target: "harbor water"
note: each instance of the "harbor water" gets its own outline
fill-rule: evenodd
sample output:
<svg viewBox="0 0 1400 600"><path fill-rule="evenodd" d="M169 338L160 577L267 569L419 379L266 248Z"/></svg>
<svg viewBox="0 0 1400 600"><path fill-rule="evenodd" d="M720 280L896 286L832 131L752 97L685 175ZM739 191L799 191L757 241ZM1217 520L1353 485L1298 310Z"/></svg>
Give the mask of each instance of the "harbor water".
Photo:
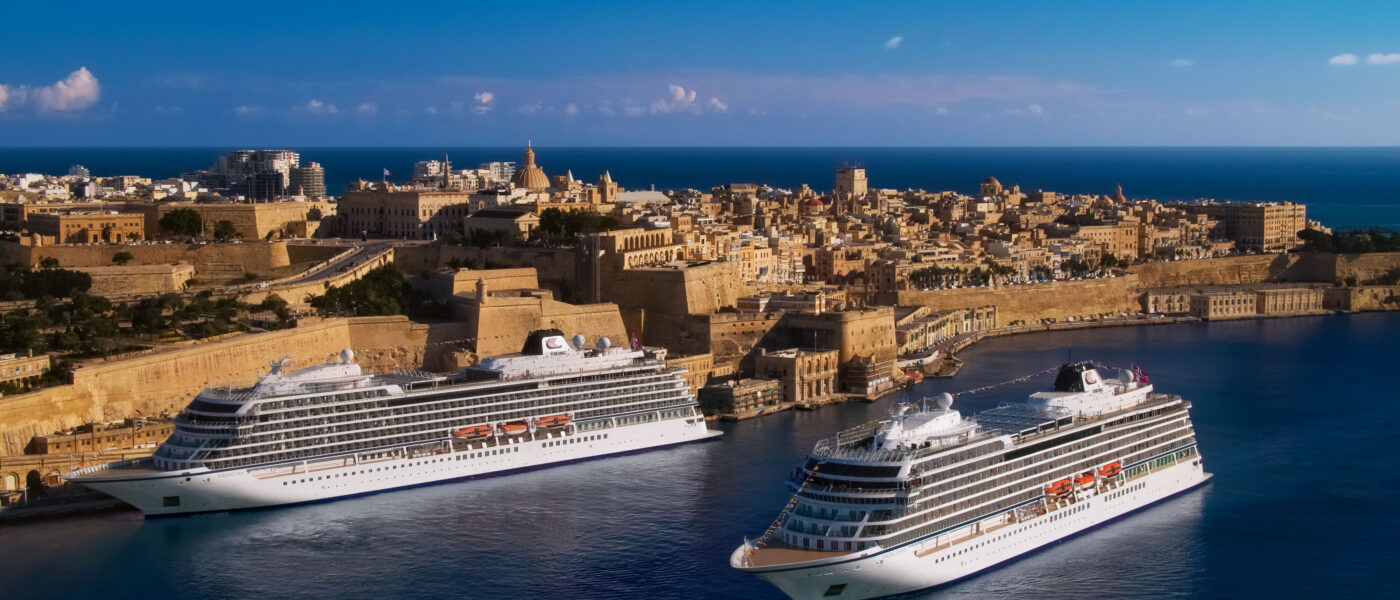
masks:
<svg viewBox="0 0 1400 600"><path fill-rule="evenodd" d="M968 364L954 380L926 380L907 396L721 424L726 436L715 441L486 479L448 483L332 502L276 509L147 520L128 512L0 528L0 592L6 599L127 598L271 599L600 598L779 598L777 589L727 566L728 555L739 543L762 532L790 496L782 481L818 439L884 414L895 400L975 388L1056 365L1070 357L1145 369L1159 390L1189 398L1204 463L1216 476L1208 485L965 580L913 595L917 598L1242 598L1391 598L1400 515L1391 502L1400 484L1400 463L1391 456L1400 427L1400 381L1393 376L1400 317L1393 314L1353 315L1114 328L1017 336L984 341L961 354ZM1052 383L1041 379L958 397L954 407L969 413L1017 400Z"/></svg>

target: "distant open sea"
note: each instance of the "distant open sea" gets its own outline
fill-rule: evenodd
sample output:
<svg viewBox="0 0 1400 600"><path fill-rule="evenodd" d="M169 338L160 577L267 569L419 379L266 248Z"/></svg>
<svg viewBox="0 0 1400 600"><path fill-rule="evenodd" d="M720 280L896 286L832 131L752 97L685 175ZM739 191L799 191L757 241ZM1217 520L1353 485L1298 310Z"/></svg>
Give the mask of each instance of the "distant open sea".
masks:
<svg viewBox="0 0 1400 600"><path fill-rule="evenodd" d="M1335 228L1383 227L1400 228L1400 147L1330 148L867 148L565 147L536 149L538 162L550 175L571 171L577 179L592 182L606 169L625 187L636 189L708 188L732 182L752 182L792 188L804 183L822 191L833 187L833 171L844 162L866 166L872 185L883 188L941 190L975 193L984 177L996 176L1003 184L1068 193L1110 194L1119 183L1129 198L1153 198L1164 201L1212 198L1221 200L1288 201L1309 204L1309 216ZM70 165L83 164L95 175L129 174L165 178L210 166L227 148L0 148L0 173L65 173ZM465 167L489 161L520 161L522 148L480 147L428 147L352 148L296 147L304 162L315 161L325 166L328 191L338 195L354 179L379 180L385 167L394 173L392 180L406 181L416 161L450 156L454 164Z"/></svg>

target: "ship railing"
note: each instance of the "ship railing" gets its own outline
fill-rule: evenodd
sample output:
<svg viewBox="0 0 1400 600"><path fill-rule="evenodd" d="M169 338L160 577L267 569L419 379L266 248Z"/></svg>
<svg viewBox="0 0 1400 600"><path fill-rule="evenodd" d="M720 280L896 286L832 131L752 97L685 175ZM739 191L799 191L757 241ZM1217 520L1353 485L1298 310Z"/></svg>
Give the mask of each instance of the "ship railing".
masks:
<svg viewBox="0 0 1400 600"><path fill-rule="evenodd" d="M216 387L212 387L203 389L198 396L214 400L241 402L250 399L253 395L250 389L242 388Z"/></svg>
<svg viewBox="0 0 1400 600"><path fill-rule="evenodd" d="M907 483L899 482L896 486L885 488L864 488L857 486L840 485L830 484L809 484L802 488L802 491L843 493L870 495L887 495L907 493L909 490Z"/></svg>

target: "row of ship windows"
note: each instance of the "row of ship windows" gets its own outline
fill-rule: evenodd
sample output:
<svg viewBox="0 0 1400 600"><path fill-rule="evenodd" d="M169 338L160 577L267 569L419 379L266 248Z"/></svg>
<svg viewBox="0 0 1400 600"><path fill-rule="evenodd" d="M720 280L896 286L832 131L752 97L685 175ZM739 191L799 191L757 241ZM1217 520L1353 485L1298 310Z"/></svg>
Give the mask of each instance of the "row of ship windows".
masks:
<svg viewBox="0 0 1400 600"><path fill-rule="evenodd" d="M896 545L926 536L934 532L975 518L980 514L992 513L1004 507L1031 500L1041 496L1041 490L1033 489L1023 494L1019 494L1001 502L999 506L994 506L989 509L973 509L931 525L927 525L910 530L883 541L883 545ZM986 502L994 499L996 494L986 494L982 501ZM875 528L867 527L867 531L861 534L865 536L877 535L868 531ZM1193 444L1195 438L1190 438L1186 443ZM1141 460L1135 457L1129 457L1129 461ZM877 526L877 528L890 526Z"/></svg>
<svg viewBox="0 0 1400 600"><path fill-rule="evenodd" d="M530 408L550 407L562 411L612 406L618 405L619 401L636 399L639 393L675 391L678 387L672 383L615 388L611 394L593 393L573 396L566 403L556 399L485 405L473 403L469 409L467 402L457 402L450 405L413 406L392 408L386 414L394 416L417 415L421 417L404 422L414 422L434 418L462 418L491 415L503 411L519 411ZM328 424L344 420L325 417L291 418L259 424L248 432L254 435L265 433L286 431L290 427ZM365 421L348 422L344 427L358 429ZM364 418L374 418L385 413L371 412ZM600 400L582 404L580 400ZM653 397L659 394L651 394L644 397ZM619 391L629 395L618 395ZM302 421L294 424L289 421ZM386 407L380 406L380 412Z"/></svg>
<svg viewBox="0 0 1400 600"><path fill-rule="evenodd" d="M1016 486L1009 486L1005 488L960 501L940 509L919 514L912 514L906 521L883 525L867 526L861 533L861 537L875 537L892 533L911 527L916 528L898 535L885 543L901 543L968 520L986 512L985 504L1003 497ZM1006 506L1021 502L1035 499L1041 495L1041 491L1036 487L1002 500L1000 504ZM1107 453L1092 461L1085 461L1079 468L1092 468L1097 462L1108 458ZM1061 468L1069 465L1071 459L1063 459L1046 470ZM940 516L948 516L932 525L919 525L932 521ZM1169 441L1162 445L1177 445Z"/></svg>
<svg viewBox="0 0 1400 600"><path fill-rule="evenodd" d="M442 458L399 465L373 468L302 479L281 482L283 485L304 483L343 477L347 477L353 475L396 470L401 467L418 466L432 463L467 460L477 458L481 458L519 452L520 447L512 447L486 450L462 455L447 459ZM579 443L607 439L610 434L599 434L601 435L588 436L555 441L544 444L543 447L555 446L567 443Z"/></svg>
<svg viewBox="0 0 1400 600"><path fill-rule="evenodd" d="M483 407L480 412L485 413L505 409L514 409L553 404L559 400L540 396L539 389L534 386L507 394L497 393L485 396L471 397L462 397L461 392L450 394L439 394L440 400L433 397L394 399L382 398L374 402L351 404L328 404L312 409L261 415L273 422L306 417L335 415L366 410L379 409L394 406L397 414L406 414L472 407ZM634 372L611 377L601 383L589 385L560 384L569 388L561 391L572 397L588 397L590 393L605 390L615 390L638 386L617 386L618 381L637 384L669 376L659 375L638 378ZM632 375L624 380L621 375ZM501 406L502 403L512 403L508 406ZM523 386L509 386L508 388L517 388Z"/></svg>
<svg viewBox="0 0 1400 600"><path fill-rule="evenodd" d="M1180 426L1178 422L1164 424L1126 436L1119 431L1086 439L1035 458L1022 459L1001 476L989 479L986 473L978 473L938 484L931 490L926 490L924 494L943 494L931 497L920 503L932 506L939 505L957 495L994 489L1037 472L1044 471L1046 467L1046 460L1071 454L1049 464L1052 468L1065 466L1103 451L1088 449L1106 442L1113 443L1115 447L1122 444L1151 439L1166 434ZM978 482L968 487L963 487L974 482Z"/></svg>
<svg viewBox="0 0 1400 600"><path fill-rule="evenodd" d="M255 444L265 445L276 443L278 439L267 436L257 440L235 440L233 442L249 446L231 450L214 450L207 455L208 460L217 460L225 457L246 455L260 451L293 450L300 448L315 447L347 441L372 440L384 440L399 435L417 433L425 433L431 437L446 437L445 428L450 426L442 420L430 421L435 415L422 415L412 418L392 419L382 425L400 425L396 427L379 427L372 429L361 429L343 433L334 432L338 427L332 427L333 432L321 433L314 430L297 432L317 437L306 437L279 444L277 448L257 448ZM526 418L535 414L521 411L500 416L497 420L508 421ZM635 405L639 409L658 408L657 403ZM642 400L661 395L654 394L631 399ZM209 447L214 448L225 445L221 439ZM579 413L579 419L593 416L586 413ZM426 430L421 425L430 425L431 429Z"/></svg>
<svg viewBox="0 0 1400 600"><path fill-rule="evenodd" d="M441 439L445 435L440 431L435 430L427 432L393 438L378 438L365 440L350 444L341 444L310 449L235 458L222 459L206 458L207 466L212 469L229 468L283 461L366 449L389 445ZM659 413L649 413L622 417L615 419L617 426L653 421L663 418L675 418L693 414L693 409L687 406ZM604 422L594 428L612 426ZM210 454L218 454L220 450Z"/></svg>

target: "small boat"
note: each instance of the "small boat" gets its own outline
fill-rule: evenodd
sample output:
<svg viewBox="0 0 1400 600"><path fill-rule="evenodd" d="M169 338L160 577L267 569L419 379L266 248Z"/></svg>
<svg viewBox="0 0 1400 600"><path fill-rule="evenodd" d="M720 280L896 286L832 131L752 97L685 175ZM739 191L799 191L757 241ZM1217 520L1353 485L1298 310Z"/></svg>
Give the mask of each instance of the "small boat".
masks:
<svg viewBox="0 0 1400 600"><path fill-rule="evenodd" d="M1070 479L1064 479L1053 483L1046 487L1044 491L1048 495L1059 495L1070 492L1073 486L1073 485Z"/></svg>
<svg viewBox="0 0 1400 600"><path fill-rule="evenodd" d="M922 373L917 370L913 369L909 369L904 372L907 378L915 383L921 382L924 378Z"/></svg>
<svg viewBox="0 0 1400 600"><path fill-rule="evenodd" d="M536 427L560 427L569 424L572 419L568 415L562 414L541 417L535 420Z"/></svg>
<svg viewBox="0 0 1400 600"><path fill-rule="evenodd" d="M500 425L500 431L502 435L515 435L525 433L528 429L527 425L520 423L508 423Z"/></svg>
<svg viewBox="0 0 1400 600"><path fill-rule="evenodd" d="M479 426L468 427L457 430L452 435L459 438L472 439L490 435L494 431L490 425L477 425Z"/></svg>
<svg viewBox="0 0 1400 600"><path fill-rule="evenodd" d="M1103 478L1109 478L1117 476L1122 470L1120 462L1114 461L1100 468L1098 472L1099 476Z"/></svg>
<svg viewBox="0 0 1400 600"><path fill-rule="evenodd" d="M1095 478L1092 472L1087 472L1087 473L1074 477L1074 484L1079 487L1089 487L1093 486L1095 482Z"/></svg>

